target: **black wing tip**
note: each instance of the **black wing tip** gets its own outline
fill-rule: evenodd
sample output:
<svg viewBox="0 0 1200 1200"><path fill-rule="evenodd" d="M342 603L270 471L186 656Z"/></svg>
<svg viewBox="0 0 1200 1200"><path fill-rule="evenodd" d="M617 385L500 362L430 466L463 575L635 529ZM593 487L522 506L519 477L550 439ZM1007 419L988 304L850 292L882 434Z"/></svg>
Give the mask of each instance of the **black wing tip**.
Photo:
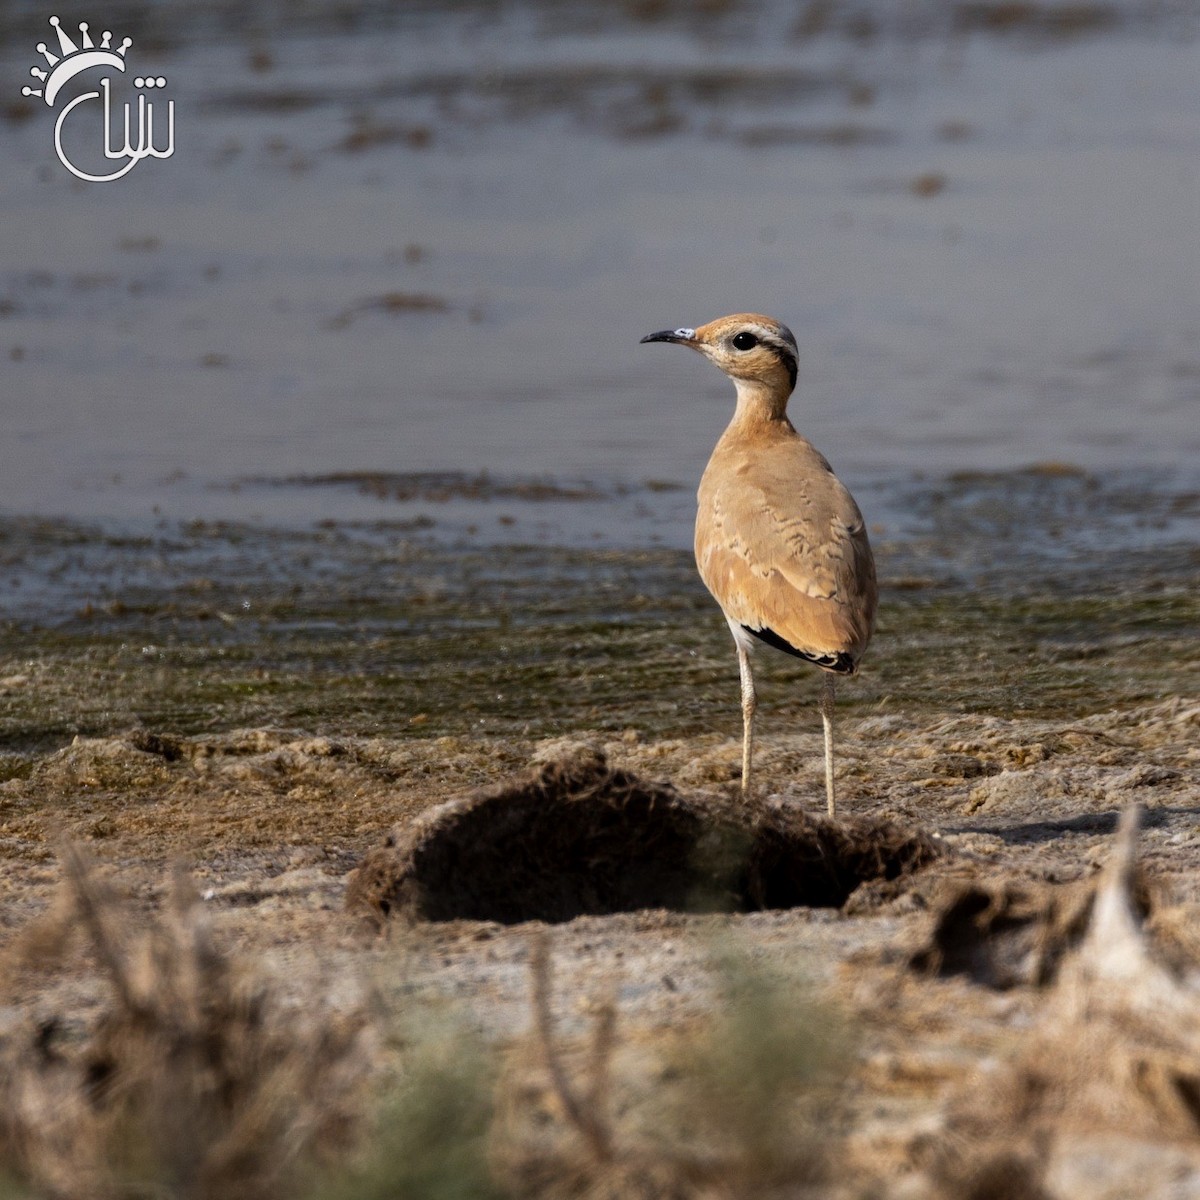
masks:
<svg viewBox="0 0 1200 1200"><path fill-rule="evenodd" d="M759 630L743 625L742 627L748 633L774 648L836 674L853 675L857 670L857 658L846 652L839 652L835 654L815 654L798 649L770 629Z"/></svg>

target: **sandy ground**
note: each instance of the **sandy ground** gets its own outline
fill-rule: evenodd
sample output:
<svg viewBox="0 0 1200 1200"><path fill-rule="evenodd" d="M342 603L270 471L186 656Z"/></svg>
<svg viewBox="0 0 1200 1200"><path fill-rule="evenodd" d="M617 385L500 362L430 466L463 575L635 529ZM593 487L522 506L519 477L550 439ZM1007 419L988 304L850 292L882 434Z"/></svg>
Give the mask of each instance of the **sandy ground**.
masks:
<svg viewBox="0 0 1200 1200"><path fill-rule="evenodd" d="M912 728L899 717L844 720L839 772L845 813L919 825L941 839L947 855L888 895L874 896L867 884L841 910L803 909L716 916L654 910L579 918L550 930L559 1028L564 1037L584 1037L598 1005L614 1003L623 1050L616 1059L619 1120L638 1125L656 1088L670 1090L669 1050L677 1031L720 1006L721 980L713 959L727 938L750 960L795 981L796 995L820 994L855 1032L836 1124L849 1158L833 1195L870 1182L893 1194L938 1194L924 1172L956 1106L985 1075L1016 1056L1052 1005L1028 947L1002 948L993 964L983 934L964 971L942 979L912 970L910 955L929 944L935 916L948 891L965 885L1053 890L1093 878L1111 851L1119 811L1131 803L1145 807L1142 860L1160 895L1155 912L1196 917L1200 798L1195 749L1200 703L1178 700L1062 721L940 716ZM0 785L7 862L4 909L10 957L4 1025L9 1035L55 1014L77 1027L105 1005L109 986L80 951L47 968L23 952L62 879L54 839L74 838L144 910L158 907L171 858L188 861L220 942L253 959L302 1007L314 987L345 1010L382 996L398 1007L435 1000L499 1045L529 1038L531 925L462 920L370 931L342 907L347 874L371 843L459 791L458 760L507 776L529 759L568 752L571 744L304 737L260 730L213 737L83 739L38 759L30 776ZM1200 1139L1168 1151L1144 1137L1116 1156L1063 1135L1048 1149L1015 1123L1012 1142L1063 1178L1053 1195L1191 1195L1200 1185ZM737 744L714 738L642 741L583 736L615 765L736 806ZM759 755L762 786L777 807L819 808L821 748L816 734L766 737ZM1160 1174L1183 1191L1147 1188L1145 1171Z"/></svg>

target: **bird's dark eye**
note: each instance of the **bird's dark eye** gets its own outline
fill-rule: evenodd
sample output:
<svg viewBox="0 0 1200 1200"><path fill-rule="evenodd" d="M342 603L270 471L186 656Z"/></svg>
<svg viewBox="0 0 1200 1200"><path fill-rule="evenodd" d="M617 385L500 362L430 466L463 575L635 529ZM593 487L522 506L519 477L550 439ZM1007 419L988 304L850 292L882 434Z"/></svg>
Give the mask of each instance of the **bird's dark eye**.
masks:
<svg viewBox="0 0 1200 1200"><path fill-rule="evenodd" d="M739 350L743 351L747 351L753 348L758 344L758 340L754 334L746 331L742 331L735 335L732 340L733 346Z"/></svg>

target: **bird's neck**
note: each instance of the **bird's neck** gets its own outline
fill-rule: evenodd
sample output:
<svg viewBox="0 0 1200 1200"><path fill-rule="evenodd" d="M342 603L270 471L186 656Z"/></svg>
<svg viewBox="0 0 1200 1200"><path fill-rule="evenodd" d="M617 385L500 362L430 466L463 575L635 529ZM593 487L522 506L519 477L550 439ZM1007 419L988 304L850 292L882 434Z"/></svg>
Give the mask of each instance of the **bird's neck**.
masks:
<svg viewBox="0 0 1200 1200"><path fill-rule="evenodd" d="M733 424L750 426L771 423L782 423L790 426L785 412L791 391L759 381L734 379L737 395Z"/></svg>

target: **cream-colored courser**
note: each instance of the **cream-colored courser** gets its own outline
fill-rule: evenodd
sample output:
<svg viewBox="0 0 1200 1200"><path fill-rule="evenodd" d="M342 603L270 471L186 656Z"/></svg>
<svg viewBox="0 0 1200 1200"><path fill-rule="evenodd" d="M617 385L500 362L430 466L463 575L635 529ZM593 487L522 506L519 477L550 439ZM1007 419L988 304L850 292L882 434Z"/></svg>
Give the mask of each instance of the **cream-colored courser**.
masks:
<svg viewBox="0 0 1200 1200"><path fill-rule="evenodd" d="M829 814L835 813L832 718L836 675L854 675L873 631L877 599L875 566L862 516L848 489L838 480L825 458L790 424L785 411L797 378L797 345L789 328L762 314L734 314L701 326L650 333L641 342L673 342L698 350L732 379L738 392L734 417L715 447L699 487L694 549L700 576L724 612L736 644L740 670L744 732L741 790L749 792L756 698L749 656L756 639L816 665L825 673L820 699L825 738L825 776Z"/></svg>

